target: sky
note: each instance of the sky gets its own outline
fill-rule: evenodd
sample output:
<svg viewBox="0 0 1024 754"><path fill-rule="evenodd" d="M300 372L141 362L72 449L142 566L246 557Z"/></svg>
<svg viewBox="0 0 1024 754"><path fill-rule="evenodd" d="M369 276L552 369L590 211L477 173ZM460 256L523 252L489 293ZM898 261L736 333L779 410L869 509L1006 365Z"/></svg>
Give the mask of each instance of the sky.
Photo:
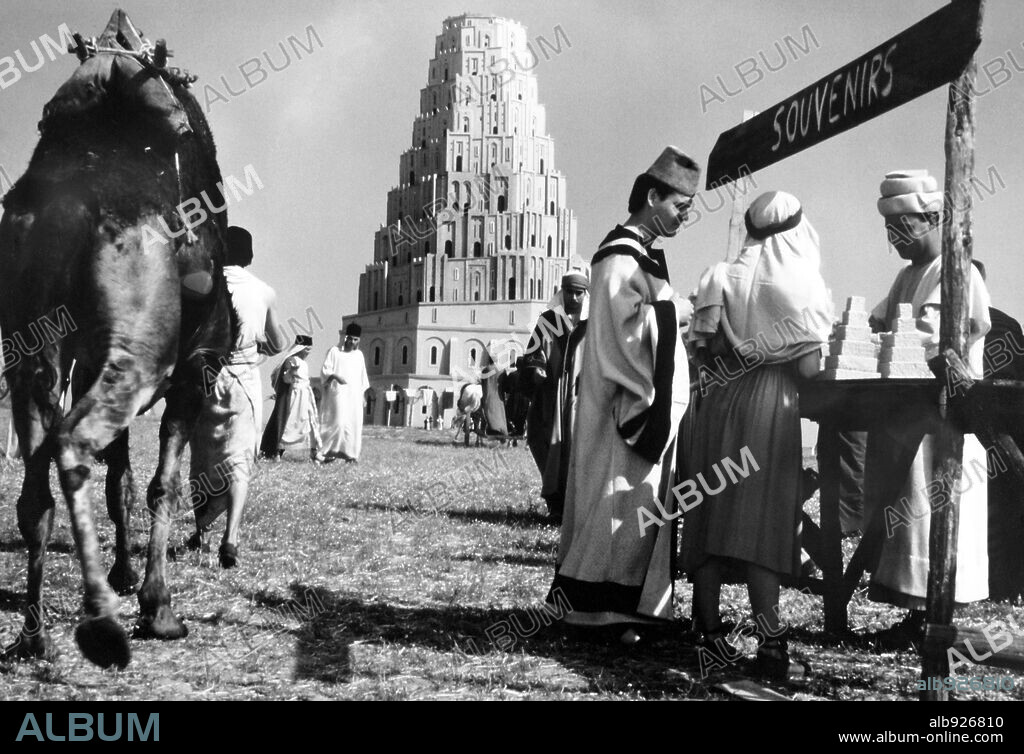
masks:
<svg viewBox="0 0 1024 754"><path fill-rule="evenodd" d="M578 253L588 260L607 231L625 219L629 187L668 143L678 146L704 164L719 134L741 121L745 110L764 111L945 5L937 0L789 1L772 0L611 2L607 0L475 1L472 6L446 0L406 0L154 2L140 0L121 6L149 39L166 38L176 65L197 74L196 97L206 103L223 175L242 179L248 167L264 186L229 208L229 223L247 226L256 238L253 271L276 289L281 317L314 332L313 371L336 338L342 315L355 312L359 274L372 259L374 233L385 220L386 194L398 181L399 154L408 147L435 40L445 18L469 12L507 17L524 24L536 51L549 43L533 69L555 147L554 166L567 177L567 204L578 216ZM770 189L795 193L821 238L824 276L840 308L850 295L864 296L870 306L883 297L903 262L889 247L875 204L886 171L924 168L943 181L946 86L753 175L752 196ZM987 0L979 62L976 163L980 183L974 218L975 256L987 264L993 305L1024 319L1024 273L1015 226L1024 170L1024 152L1019 143L1024 112L1024 4L1016 0ZM17 50L31 69L37 58L30 45L44 35L57 39L61 23L90 37L100 34L116 4L91 0L0 2L0 190L25 170L38 137L37 126L44 105L76 68L73 54L47 59L37 71L24 71ZM689 227L665 242L674 287L688 293L705 267L725 257L731 202L726 194L699 196ZM266 52L278 69L256 73L251 60Z"/></svg>

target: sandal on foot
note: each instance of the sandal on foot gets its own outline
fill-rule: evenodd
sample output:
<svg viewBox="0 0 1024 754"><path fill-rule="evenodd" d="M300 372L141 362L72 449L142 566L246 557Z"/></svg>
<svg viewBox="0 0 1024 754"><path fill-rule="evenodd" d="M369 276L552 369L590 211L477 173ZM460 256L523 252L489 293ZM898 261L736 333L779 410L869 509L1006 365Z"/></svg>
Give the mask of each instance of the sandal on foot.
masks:
<svg viewBox="0 0 1024 754"><path fill-rule="evenodd" d="M894 651L902 650L919 649L924 638L924 611L910 611L904 619L887 629L878 632L871 637L874 643L879 649Z"/></svg>
<svg viewBox="0 0 1024 754"><path fill-rule="evenodd" d="M720 624L715 630L704 632L697 646L699 652L703 651L710 653L717 659L726 664L733 664L743 659L743 653L733 644L728 639L730 633L725 624Z"/></svg>
<svg viewBox="0 0 1024 754"><path fill-rule="evenodd" d="M810 664L804 661L790 658L788 650L788 641L786 636L766 639L760 644L754 666L756 674L777 682L789 682L805 680L810 674Z"/></svg>

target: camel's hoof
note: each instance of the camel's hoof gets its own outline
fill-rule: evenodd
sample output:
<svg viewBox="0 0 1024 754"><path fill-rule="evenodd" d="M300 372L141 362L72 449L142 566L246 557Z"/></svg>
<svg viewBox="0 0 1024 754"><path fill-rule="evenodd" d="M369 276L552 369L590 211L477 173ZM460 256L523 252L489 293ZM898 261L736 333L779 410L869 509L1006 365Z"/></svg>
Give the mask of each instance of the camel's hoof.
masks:
<svg viewBox="0 0 1024 754"><path fill-rule="evenodd" d="M236 567L238 560L238 551L236 546L229 543L222 543L219 552L219 560L222 568L227 569Z"/></svg>
<svg viewBox="0 0 1024 754"><path fill-rule="evenodd" d="M139 619L134 632L134 638L147 639L173 640L183 638L188 635L188 629L184 622L175 616L168 605L160 605L156 610L155 614L142 614Z"/></svg>
<svg viewBox="0 0 1024 754"><path fill-rule="evenodd" d="M129 564L119 565L116 561L108 575L108 582L117 594L123 596L131 594L136 591L139 579L138 573Z"/></svg>
<svg viewBox="0 0 1024 754"><path fill-rule="evenodd" d="M122 670L129 664L131 657L129 641L126 633L112 616L100 616L87 619L78 625L75 633L77 642L84 656L90 661L103 668L115 666Z"/></svg>
<svg viewBox="0 0 1024 754"><path fill-rule="evenodd" d="M55 645L46 632L39 632L28 634L22 632L14 643L5 648L2 653L3 659L36 659L55 660L58 654Z"/></svg>

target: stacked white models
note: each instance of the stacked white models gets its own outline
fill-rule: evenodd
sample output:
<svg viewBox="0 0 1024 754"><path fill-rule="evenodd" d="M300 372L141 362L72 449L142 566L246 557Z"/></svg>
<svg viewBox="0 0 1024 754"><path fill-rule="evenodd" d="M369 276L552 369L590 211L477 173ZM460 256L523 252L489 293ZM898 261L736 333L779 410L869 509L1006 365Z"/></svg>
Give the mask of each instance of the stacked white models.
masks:
<svg viewBox="0 0 1024 754"><path fill-rule="evenodd" d="M847 298L847 304L842 316L842 322L834 327L833 335L829 342L829 355L825 358L823 371L819 378L826 380L864 379L879 377L878 366L878 346L873 340L863 297L854 296Z"/></svg>
<svg viewBox="0 0 1024 754"><path fill-rule="evenodd" d="M881 349L878 359L878 370L882 377L891 378L927 378L932 376L925 359L926 353L920 334L916 328L916 321L913 315L913 308L911 304L899 304L899 318L892 321L892 332L881 334Z"/></svg>

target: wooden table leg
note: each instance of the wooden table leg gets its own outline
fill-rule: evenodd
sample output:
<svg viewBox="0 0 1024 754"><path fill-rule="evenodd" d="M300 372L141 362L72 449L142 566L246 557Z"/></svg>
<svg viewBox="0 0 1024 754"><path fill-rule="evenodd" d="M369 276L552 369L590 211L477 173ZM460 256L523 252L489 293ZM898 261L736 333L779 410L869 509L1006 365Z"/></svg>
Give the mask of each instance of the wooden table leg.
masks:
<svg viewBox="0 0 1024 754"><path fill-rule="evenodd" d="M819 425L818 442L818 452L820 487L820 514L822 541L822 561L818 563L823 571L825 630L831 633L844 633L848 631L847 600L844 593L842 543L839 509L840 476L841 472L839 452L838 429L832 422L824 422Z"/></svg>

